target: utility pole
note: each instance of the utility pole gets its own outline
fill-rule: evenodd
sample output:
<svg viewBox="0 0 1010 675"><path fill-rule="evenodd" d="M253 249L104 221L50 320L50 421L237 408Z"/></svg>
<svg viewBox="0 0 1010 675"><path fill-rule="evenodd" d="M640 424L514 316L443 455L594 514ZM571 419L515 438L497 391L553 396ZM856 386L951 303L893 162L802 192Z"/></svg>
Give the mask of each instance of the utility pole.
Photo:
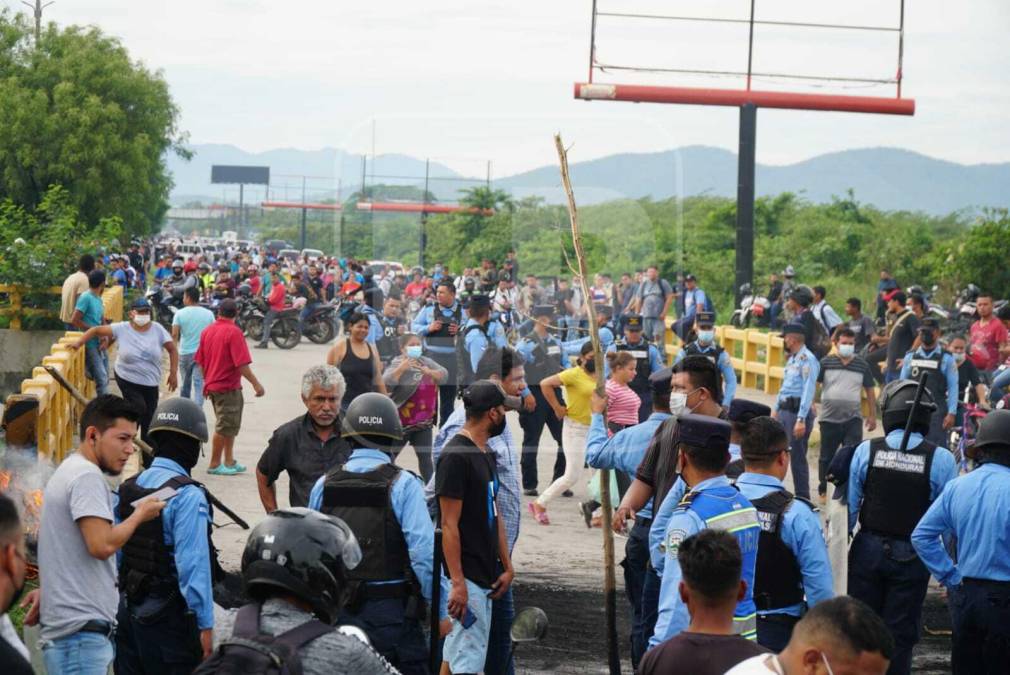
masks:
<svg viewBox="0 0 1010 675"><path fill-rule="evenodd" d="M40 40L42 15L44 9L53 4L53 1L47 2L43 4L41 0L35 0L34 4L30 3L25 0L21 3L33 10L35 22L35 43L37 47Z"/></svg>

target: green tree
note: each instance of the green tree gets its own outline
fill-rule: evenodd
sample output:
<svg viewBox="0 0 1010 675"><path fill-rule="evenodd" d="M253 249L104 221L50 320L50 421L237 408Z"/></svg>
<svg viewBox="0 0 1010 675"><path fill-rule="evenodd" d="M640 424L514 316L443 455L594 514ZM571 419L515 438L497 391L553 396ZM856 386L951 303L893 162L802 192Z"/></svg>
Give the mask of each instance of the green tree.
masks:
<svg viewBox="0 0 1010 675"><path fill-rule="evenodd" d="M96 225L104 218L118 216L124 221L128 235L153 233L168 207L167 199L172 183L164 160L167 151L187 156L177 124L179 113L161 73L152 72L131 58L119 40L105 35L96 27L73 26L61 28L52 23L45 27L37 45L32 37L33 30L28 20L5 9L0 10L0 145L0 195L29 210L39 208L50 186L61 185L84 223Z"/></svg>

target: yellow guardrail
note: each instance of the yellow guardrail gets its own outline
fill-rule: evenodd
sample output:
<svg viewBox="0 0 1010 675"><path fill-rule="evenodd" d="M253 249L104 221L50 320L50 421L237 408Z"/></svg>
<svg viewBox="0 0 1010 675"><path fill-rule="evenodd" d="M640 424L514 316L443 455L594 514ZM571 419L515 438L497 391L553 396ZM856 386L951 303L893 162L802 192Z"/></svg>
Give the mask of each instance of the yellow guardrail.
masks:
<svg viewBox="0 0 1010 675"><path fill-rule="evenodd" d="M40 293L59 296L63 293L61 287L55 286L41 289L9 284L0 286L0 294L6 294L8 298L7 307L0 308L0 317L5 316L10 317L10 330L22 330L22 318L28 316L45 316L53 318L59 318L59 312L55 310L23 307L23 299L25 295L32 293ZM103 295L103 304L105 308L105 317L111 321L121 321L123 317L123 287L118 285L107 289Z"/></svg>
<svg viewBox="0 0 1010 675"><path fill-rule="evenodd" d="M765 332L754 329L739 329L728 326L717 326L715 329L717 341L729 355L741 386L761 390L769 394L777 394L781 386L784 373L784 346L782 337L775 333ZM668 318L665 349L668 361L672 360L683 346L679 339L673 331L673 320Z"/></svg>
<svg viewBox="0 0 1010 675"><path fill-rule="evenodd" d="M67 346L81 337L81 332L66 332L51 348L49 354L43 357L41 365L34 368L30 378L21 381L20 397L30 396L38 400L38 405L35 437L39 456L43 456L58 464L76 444L80 412L79 407L68 392L42 367L49 366L56 370L88 399L95 395L95 384L85 376L85 349L72 350ZM106 320L121 321L123 317L123 288L118 286L107 290L103 296ZM16 394L8 398L8 406L11 400Z"/></svg>

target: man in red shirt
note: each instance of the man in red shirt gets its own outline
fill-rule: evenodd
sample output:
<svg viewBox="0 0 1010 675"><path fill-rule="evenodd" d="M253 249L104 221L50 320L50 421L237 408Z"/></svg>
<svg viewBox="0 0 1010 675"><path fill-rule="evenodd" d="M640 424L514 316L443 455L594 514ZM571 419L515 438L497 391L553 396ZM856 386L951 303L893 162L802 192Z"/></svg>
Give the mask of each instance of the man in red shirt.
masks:
<svg viewBox="0 0 1010 675"><path fill-rule="evenodd" d="M204 371L204 394L212 402L216 419L216 424L212 442L212 454L207 473L218 475L233 475L246 471L245 467L235 462L233 455L234 441L240 430L244 402L242 394L241 377L245 378L254 388L256 397L262 397L266 392L250 368L252 359L242 332L235 324L237 305L233 299L225 299L220 303L217 320L203 331L195 360ZM224 464L220 461L224 452Z"/></svg>
<svg viewBox="0 0 1010 675"><path fill-rule="evenodd" d="M1008 354L1008 330L999 319L993 316L993 297L988 294L982 294L977 298L976 307L979 318L970 328L970 359L979 370L991 371L998 367L1003 360Z"/></svg>
<svg viewBox="0 0 1010 675"><path fill-rule="evenodd" d="M247 268L248 282L252 297L258 297L262 289L262 281L259 275L258 267L254 264L250 264Z"/></svg>
<svg viewBox="0 0 1010 675"><path fill-rule="evenodd" d="M288 290L281 275L277 270L271 272L272 283L267 300L269 308L263 320L263 331L261 339L255 348L265 349L269 347L269 341L272 325L278 313L285 309L286 295Z"/></svg>
<svg viewBox="0 0 1010 675"><path fill-rule="evenodd" d="M404 292L408 299L418 298L425 292L425 286L421 274L415 273L413 276L412 281L405 287Z"/></svg>

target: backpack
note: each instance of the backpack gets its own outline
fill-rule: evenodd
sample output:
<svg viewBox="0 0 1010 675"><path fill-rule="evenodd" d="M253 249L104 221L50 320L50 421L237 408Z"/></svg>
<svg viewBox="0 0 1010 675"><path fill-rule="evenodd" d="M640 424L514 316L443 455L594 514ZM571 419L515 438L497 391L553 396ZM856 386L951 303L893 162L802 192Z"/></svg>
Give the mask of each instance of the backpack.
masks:
<svg viewBox="0 0 1010 675"><path fill-rule="evenodd" d="M254 603L243 606L238 611L231 636L219 644L210 657L201 663L194 671L194 675L303 675L298 649L317 638L334 631L333 627L315 619L306 622L276 636L260 633L260 606Z"/></svg>
<svg viewBox="0 0 1010 675"><path fill-rule="evenodd" d="M818 360L823 359L830 351L832 347L831 339L822 323L816 319L810 311L806 311L803 315L809 315L809 320L812 324L812 333L810 345L807 346Z"/></svg>
<svg viewBox="0 0 1010 675"><path fill-rule="evenodd" d="M488 334L488 328L480 324L474 324L466 327L463 331L458 333L456 337L455 350L458 378L458 383L461 395L462 389L475 381L475 372L471 365L471 360L465 344L467 335L474 330L478 330L483 334L489 345L491 344L491 340Z"/></svg>

